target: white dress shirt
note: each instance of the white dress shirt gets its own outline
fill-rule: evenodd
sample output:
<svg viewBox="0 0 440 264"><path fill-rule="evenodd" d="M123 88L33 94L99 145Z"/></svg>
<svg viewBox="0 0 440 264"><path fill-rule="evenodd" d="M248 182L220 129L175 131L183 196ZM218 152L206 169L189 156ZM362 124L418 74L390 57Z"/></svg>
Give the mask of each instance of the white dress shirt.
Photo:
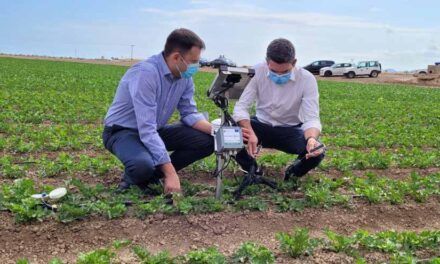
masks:
<svg viewBox="0 0 440 264"><path fill-rule="evenodd" d="M304 131L312 127L321 131L322 128L319 115L319 96L317 82L314 76L308 71L298 67L293 68L291 77L287 83L280 85L275 84L268 76L269 71L267 63L262 63L255 66L255 75L246 87L239 100L234 107L233 117L235 121L248 120L250 119L249 111L254 102L256 102L256 117L263 123L274 126L294 126L303 123L302 128Z"/></svg>

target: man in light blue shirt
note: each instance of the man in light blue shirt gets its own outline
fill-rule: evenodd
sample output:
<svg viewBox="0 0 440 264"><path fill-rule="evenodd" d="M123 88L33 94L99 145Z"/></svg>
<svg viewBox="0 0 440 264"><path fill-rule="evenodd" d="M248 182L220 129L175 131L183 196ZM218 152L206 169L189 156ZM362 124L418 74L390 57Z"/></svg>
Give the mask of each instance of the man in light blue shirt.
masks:
<svg viewBox="0 0 440 264"><path fill-rule="evenodd" d="M192 31L182 28L174 30L168 37L165 45L164 51L132 66L121 79L112 104L109 109L104 121L105 127L103 134L103 141L106 148L117 157L125 166L124 175L119 187L122 190L134 185L144 188L150 183L154 182L163 177L165 193L180 192L180 182L177 172L195 161L210 155L214 149L213 139L211 135L212 126L197 109L193 96L195 87L191 77L197 70L201 52L205 47L204 42ZM181 122L177 124L167 124L171 116L176 109L180 112ZM173 151L170 156L167 151Z"/></svg>

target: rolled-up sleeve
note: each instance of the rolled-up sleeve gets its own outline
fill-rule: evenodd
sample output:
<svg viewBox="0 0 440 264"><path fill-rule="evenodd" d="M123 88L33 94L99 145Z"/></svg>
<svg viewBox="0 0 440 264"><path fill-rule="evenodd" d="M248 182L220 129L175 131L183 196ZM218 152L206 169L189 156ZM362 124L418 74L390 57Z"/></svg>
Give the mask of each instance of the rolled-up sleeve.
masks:
<svg viewBox="0 0 440 264"><path fill-rule="evenodd" d="M302 116L303 122L302 128L304 132L305 131L310 128L315 128L321 131L322 127L320 120L319 111L319 97L318 86L316 80L311 78L305 82L304 93L301 104L300 109L300 116Z"/></svg>
<svg viewBox="0 0 440 264"><path fill-rule="evenodd" d="M141 141L144 144L151 154L153 159L153 163L155 166L167 163L171 161L163 141L157 131L157 122L156 118L157 106L156 102L157 90L157 86L155 82L157 73L148 71L140 70L132 78L129 83L129 89L133 104L136 120Z"/></svg>
<svg viewBox="0 0 440 264"><path fill-rule="evenodd" d="M202 113L198 113L196 103L194 99L194 93L195 89L193 81L189 81L189 83L178 103L177 108L180 114L181 120L184 124L191 127L195 125L198 121L206 119Z"/></svg>
<svg viewBox="0 0 440 264"><path fill-rule="evenodd" d="M241 121L242 120L250 120L250 116L249 112L250 108L255 101L256 100L257 92L257 82L256 77L255 77L251 79L251 80L244 90L237 103L235 104L233 114L233 119L237 122Z"/></svg>

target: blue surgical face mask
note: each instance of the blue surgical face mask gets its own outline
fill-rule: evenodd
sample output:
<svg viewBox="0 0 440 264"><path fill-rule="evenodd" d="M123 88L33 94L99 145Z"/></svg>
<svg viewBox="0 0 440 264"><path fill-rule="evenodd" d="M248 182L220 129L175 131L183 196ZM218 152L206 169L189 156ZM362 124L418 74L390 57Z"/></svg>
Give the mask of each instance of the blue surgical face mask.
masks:
<svg viewBox="0 0 440 264"><path fill-rule="evenodd" d="M176 64L177 69L179 72L182 78L188 79L192 77L199 69L199 63L196 63L188 64L183 57L182 55L182 61L183 61L187 67L187 70L183 72L182 73L177 65Z"/></svg>
<svg viewBox="0 0 440 264"><path fill-rule="evenodd" d="M292 73L291 71L287 73L283 74L277 74L272 71L269 71L269 77L274 83L278 85L282 85L288 82L291 77Z"/></svg>

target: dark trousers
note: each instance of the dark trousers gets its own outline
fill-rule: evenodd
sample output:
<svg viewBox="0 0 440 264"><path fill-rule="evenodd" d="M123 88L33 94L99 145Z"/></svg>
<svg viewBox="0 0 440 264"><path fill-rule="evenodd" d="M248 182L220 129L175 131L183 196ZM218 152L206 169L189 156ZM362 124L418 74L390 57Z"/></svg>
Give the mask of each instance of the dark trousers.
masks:
<svg viewBox="0 0 440 264"><path fill-rule="evenodd" d="M258 144L260 144L265 148L272 148L291 154L296 154L298 155L297 159L301 159L307 154L306 143L303 130L301 129L301 125L288 127L274 127L261 122L255 117L251 117L251 125L258 139ZM317 167L324 157L324 153L319 156L310 158L299 163L292 168L295 176L300 177L304 175L313 168ZM237 155L236 160L244 170L248 171L254 160L251 156L249 156L246 149L242 149Z"/></svg>
<svg viewBox="0 0 440 264"><path fill-rule="evenodd" d="M105 148L115 155L123 164L125 168L124 173L124 180L129 184L133 184L141 186L145 186L150 183L157 181L161 174L154 166L152 157L149 151L141 141L137 130L115 125L111 127L105 127L102 137ZM180 123L164 126L158 132L168 151L173 151L170 157L174 168L178 171L196 161L208 156L214 152L214 144L213 137Z"/></svg>

